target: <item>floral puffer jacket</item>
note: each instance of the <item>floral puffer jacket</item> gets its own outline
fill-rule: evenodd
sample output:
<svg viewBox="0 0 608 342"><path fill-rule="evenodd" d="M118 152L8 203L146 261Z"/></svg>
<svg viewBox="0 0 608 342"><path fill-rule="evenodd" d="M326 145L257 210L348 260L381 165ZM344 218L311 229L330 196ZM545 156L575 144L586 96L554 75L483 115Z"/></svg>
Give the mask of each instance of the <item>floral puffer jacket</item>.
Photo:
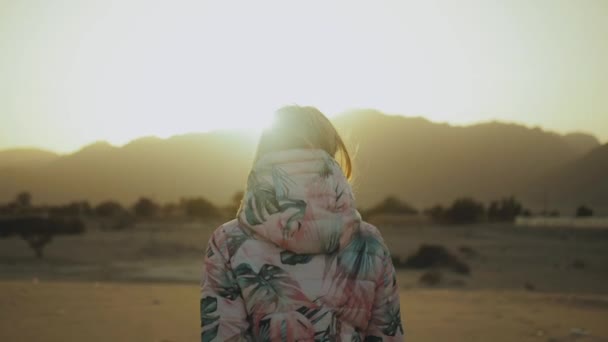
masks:
<svg viewBox="0 0 608 342"><path fill-rule="evenodd" d="M363 222L356 209L351 188L335 159L321 149L296 149L265 154L254 166L249 175L247 189L236 219L219 227L210 238L204 259L201 284L200 308L202 341L404 341L404 334L400 312L399 289L389 251L377 229L369 223Z"/></svg>

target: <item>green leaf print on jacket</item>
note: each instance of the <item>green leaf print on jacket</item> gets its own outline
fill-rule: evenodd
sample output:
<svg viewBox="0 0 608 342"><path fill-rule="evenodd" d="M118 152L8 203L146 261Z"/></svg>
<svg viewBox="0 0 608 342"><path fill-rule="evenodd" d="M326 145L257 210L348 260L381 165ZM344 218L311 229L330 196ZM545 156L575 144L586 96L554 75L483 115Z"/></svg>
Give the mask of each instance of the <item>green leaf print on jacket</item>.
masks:
<svg viewBox="0 0 608 342"><path fill-rule="evenodd" d="M289 187L295 183L290 179L287 173L279 167L273 166L270 171L272 183L267 181L255 171L251 171L248 180L248 189L245 210L245 216L249 224L254 225L259 225L266 221L268 216L281 212L286 212L291 209L296 209L288 219L285 226L290 228L294 222L303 219L307 204L303 199L289 199ZM286 229L285 233L286 235L290 232Z"/></svg>
<svg viewBox="0 0 608 342"><path fill-rule="evenodd" d="M317 332L315 335L315 342L331 342L339 340L340 328L340 321L337 317L335 312L331 312L331 319L330 323L324 331Z"/></svg>
<svg viewBox="0 0 608 342"><path fill-rule="evenodd" d="M205 326L209 325L213 323L219 319L218 315L213 313L217 311L217 299L213 297L208 296L200 300L201 320L201 326Z"/></svg>
<svg viewBox="0 0 608 342"><path fill-rule="evenodd" d="M267 318L265 319L261 319L258 325L259 326L256 338L257 341L267 342L271 342L270 337L270 320L271 319Z"/></svg>
<svg viewBox="0 0 608 342"><path fill-rule="evenodd" d="M377 237L370 233L358 228L354 234L350 243L342 250L338 254L339 276L345 277L349 279L362 279L369 280L374 279L381 265L381 259L378 257L383 255L386 248L383 244Z"/></svg>
<svg viewBox="0 0 608 342"><path fill-rule="evenodd" d="M290 277L290 275L278 266L270 264L264 264L257 274L248 263L241 263L234 269L238 284L247 297L247 312L251 315L259 315L265 313L277 311L294 310L303 305L312 304L300 287L297 281Z"/></svg>
<svg viewBox="0 0 608 342"><path fill-rule="evenodd" d="M248 222L252 225L258 225L265 221L266 215L271 215L279 212L279 205L274 186L271 184L260 179L255 171L251 171L249 175L247 185L248 191L245 200L247 204L245 210L245 214Z"/></svg>
<svg viewBox="0 0 608 342"><path fill-rule="evenodd" d="M288 237L294 227L293 223L298 223L297 228L299 228L301 223L300 222L304 217L307 205L306 201L299 199L290 199L290 187L295 187L296 183L292 180L286 171L280 167L276 166L272 166L271 171L273 184L275 188L276 198L279 204L280 212L285 213L292 209L292 213L285 223L284 236L286 238Z"/></svg>
<svg viewBox="0 0 608 342"><path fill-rule="evenodd" d="M401 316L400 305L399 300L395 300L386 302L383 308L383 312L378 323L378 326L383 333L389 336L404 335L404 330ZM398 291L396 276L394 270L391 279L385 279L385 283L390 282L390 286L393 293L399 292Z"/></svg>
<svg viewBox="0 0 608 342"><path fill-rule="evenodd" d="M289 191L290 186L295 186L295 182L291 179L287 172L280 167L276 166L272 166L271 169L272 182L274 186L275 190L276 197L279 202L288 198L289 198Z"/></svg>
<svg viewBox="0 0 608 342"><path fill-rule="evenodd" d="M228 253L225 257L218 252L214 252L214 248L212 248L212 244L208 244L207 249L205 265L206 271L206 278L217 294L222 297L231 300L235 300L241 293L240 288L237 283L233 272L226 268L226 258L234 254L248 238L250 237L241 230L235 230L221 235L222 238L215 242L217 248L218 244L224 246Z"/></svg>
<svg viewBox="0 0 608 342"><path fill-rule="evenodd" d="M401 319L399 303L397 302L390 302L386 304L385 314L383 318L383 322L380 326L382 332L389 336L395 336L398 330L402 335L404 332Z"/></svg>
<svg viewBox="0 0 608 342"><path fill-rule="evenodd" d="M270 342L277 341L311 341L315 334L313 324L303 315L297 311L290 311L286 312L278 312L269 314L265 316L260 320L258 333L256 334L256 341L266 341Z"/></svg>
<svg viewBox="0 0 608 342"><path fill-rule="evenodd" d="M218 331L218 325L214 325L212 328L208 328L219 319L219 315L216 313L217 309L217 299L208 295L200 300L200 308L201 326L203 329L201 333L201 340L205 342L213 340L216 336Z"/></svg>
<svg viewBox="0 0 608 342"><path fill-rule="evenodd" d="M304 315L308 319L309 319L311 323L315 324L315 325L329 315L331 316L331 312L328 308L324 308L320 305L320 301L318 299L313 302L314 306L303 306L297 309L297 311Z"/></svg>
<svg viewBox="0 0 608 342"><path fill-rule="evenodd" d="M312 259L312 255L310 254L299 254L291 252L292 251L285 250L280 253L280 257L282 265L283 264L292 265L301 264L305 264L311 261Z"/></svg>
<svg viewBox="0 0 608 342"><path fill-rule="evenodd" d="M214 253L210 245L208 244L206 249L206 253L205 253L207 258L209 258L213 257Z"/></svg>
<svg viewBox="0 0 608 342"><path fill-rule="evenodd" d="M239 230L226 234L226 244L228 251L228 256L233 256L240 247L245 241L251 237L243 231Z"/></svg>
<svg viewBox="0 0 608 342"><path fill-rule="evenodd" d="M363 224L356 229L349 244L338 252L326 256L325 267L323 279L327 287L327 293L323 298L323 302L334 307L340 318L347 321L362 330L368 325L370 317L366 311L371 310L374 304L374 296L369 296L370 289L374 289L379 281L386 283L383 272L386 260L390 260L387 248L378 233L370 229L369 225ZM384 316L386 310L382 308L376 311ZM365 290L361 287L366 284L374 284ZM336 265L333 272L331 265ZM374 321L380 321L377 317Z"/></svg>

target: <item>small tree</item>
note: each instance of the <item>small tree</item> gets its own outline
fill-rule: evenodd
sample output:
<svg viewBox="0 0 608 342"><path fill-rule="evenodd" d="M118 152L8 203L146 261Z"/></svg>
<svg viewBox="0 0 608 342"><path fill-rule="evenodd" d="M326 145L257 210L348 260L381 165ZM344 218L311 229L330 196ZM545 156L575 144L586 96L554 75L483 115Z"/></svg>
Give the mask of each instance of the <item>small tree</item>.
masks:
<svg viewBox="0 0 608 342"><path fill-rule="evenodd" d="M438 204L434 206L425 210L424 211L425 214L430 217L434 220L437 221L441 221L445 219L446 213L446 209L441 206L441 205Z"/></svg>
<svg viewBox="0 0 608 342"><path fill-rule="evenodd" d="M179 207L176 203L170 202L168 203L163 204L161 210L163 217L170 217L176 215L179 211Z"/></svg>
<svg viewBox="0 0 608 342"><path fill-rule="evenodd" d="M539 212L539 215L543 217L560 217L560 213L559 210L553 209L543 209L543 210Z"/></svg>
<svg viewBox="0 0 608 342"><path fill-rule="evenodd" d="M2 213L12 215L23 215L29 213L31 213L32 209L32 197L30 193L26 191L22 191L16 195L14 200L3 207L0 210Z"/></svg>
<svg viewBox="0 0 608 342"><path fill-rule="evenodd" d="M415 215L419 212L413 207L407 203L403 202L394 196L388 196L381 202L375 206L366 211L365 215L369 217L380 214L385 214L408 215Z"/></svg>
<svg viewBox="0 0 608 342"><path fill-rule="evenodd" d="M132 214L119 203L115 201L108 200L100 203L92 209L94 213L101 223L101 229L106 230L121 230L131 226L135 220Z"/></svg>
<svg viewBox="0 0 608 342"><path fill-rule="evenodd" d="M15 203L20 207L23 208L27 208L31 207L32 201L32 197L30 193L25 191L18 194L17 195L15 199Z"/></svg>
<svg viewBox="0 0 608 342"><path fill-rule="evenodd" d="M186 214L191 217L204 218L212 218L221 216L220 211L215 205L209 201L201 197L197 197L199 198L182 199L179 205L183 207Z"/></svg>
<svg viewBox="0 0 608 342"><path fill-rule="evenodd" d="M455 200L450 208L446 211L445 215L447 220L452 223L474 223L480 220L483 216L485 212L485 209L483 204L474 200L474 198L466 197Z"/></svg>
<svg viewBox="0 0 608 342"><path fill-rule="evenodd" d="M584 205L582 205L578 207L576 211L576 217L589 217L593 216L593 210L590 208Z"/></svg>
<svg viewBox="0 0 608 342"><path fill-rule="evenodd" d="M52 240L54 236L63 235L82 234L85 230L85 225L79 219L68 219L70 220L55 218L29 217L17 217L19 218L0 219L0 238L6 238L15 235L20 237L27 242L29 246L33 249L38 258L42 258L44 249Z"/></svg>
<svg viewBox="0 0 608 342"><path fill-rule="evenodd" d="M122 214L126 211L121 204L115 201L104 201L95 206L93 210L96 216L105 218L114 217L118 216Z"/></svg>
<svg viewBox="0 0 608 342"><path fill-rule="evenodd" d="M88 216L92 214L93 210L90 205L88 201L77 201L64 205L56 206L49 208L49 213L54 216Z"/></svg>
<svg viewBox="0 0 608 342"><path fill-rule="evenodd" d="M134 204L133 209L134 214L138 217L146 218L150 218L156 216L160 209L160 207L157 203L150 199L145 197L142 197Z"/></svg>
<svg viewBox="0 0 608 342"><path fill-rule="evenodd" d="M522 214L524 210L522 204L516 200L513 196L505 198L498 201L492 201L488 209L488 219L492 221L514 221L516 217Z"/></svg>

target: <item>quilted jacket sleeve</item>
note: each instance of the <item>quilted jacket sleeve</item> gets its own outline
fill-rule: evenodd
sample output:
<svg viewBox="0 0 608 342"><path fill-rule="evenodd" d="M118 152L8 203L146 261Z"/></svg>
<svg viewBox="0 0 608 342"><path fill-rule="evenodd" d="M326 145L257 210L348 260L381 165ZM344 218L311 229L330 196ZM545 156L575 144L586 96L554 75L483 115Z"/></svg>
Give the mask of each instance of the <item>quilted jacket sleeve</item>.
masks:
<svg viewBox="0 0 608 342"><path fill-rule="evenodd" d="M201 325L201 341L245 341L250 340L246 308L233 272L229 263L226 233L220 227L213 235L208 242L201 279L200 311Z"/></svg>
<svg viewBox="0 0 608 342"><path fill-rule="evenodd" d="M386 248L382 260L382 269L377 280L374 300L372 308L372 316L366 332L366 337L365 341L404 341L404 329L402 323L400 305L399 287L397 283L396 272L388 248Z"/></svg>

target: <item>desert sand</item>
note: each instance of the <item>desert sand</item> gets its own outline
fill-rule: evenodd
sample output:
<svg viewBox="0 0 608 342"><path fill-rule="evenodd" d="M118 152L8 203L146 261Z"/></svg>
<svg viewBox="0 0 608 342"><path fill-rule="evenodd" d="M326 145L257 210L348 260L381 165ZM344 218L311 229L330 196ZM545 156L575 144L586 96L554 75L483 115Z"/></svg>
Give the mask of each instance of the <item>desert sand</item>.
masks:
<svg viewBox="0 0 608 342"><path fill-rule="evenodd" d="M422 243L443 245L471 267L471 274L463 275L444 270L442 281L433 287L420 283L419 278L426 270L398 269L403 323L408 341L432 342L437 341L533 341L552 342L575 341L608 341L608 232L576 229L531 229L509 226L474 225L470 226L404 226L378 222L394 257L402 259L415 252ZM127 232L109 232L92 229L82 236L59 237L49 245L42 260L36 259L23 241L15 238L0 240L0 341L31 341L58 342L83 341L174 342L199 340L199 283L203 251L214 225L194 223L180 226L141 224ZM461 247L467 247L475 253L460 253Z"/></svg>
<svg viewBox="0 0 608 342"><path fill-rule="evenodd" d="M198 286L174 284L150 284L49 281L51 282L2 281L0 287L0 341L46 341L50 342L83 341L180 342L199 340ZM424 342L441 341L553 341L608 341L608 297L526 293L521 291L476 291L419 289L400 292L407 340Z"/></svg>

